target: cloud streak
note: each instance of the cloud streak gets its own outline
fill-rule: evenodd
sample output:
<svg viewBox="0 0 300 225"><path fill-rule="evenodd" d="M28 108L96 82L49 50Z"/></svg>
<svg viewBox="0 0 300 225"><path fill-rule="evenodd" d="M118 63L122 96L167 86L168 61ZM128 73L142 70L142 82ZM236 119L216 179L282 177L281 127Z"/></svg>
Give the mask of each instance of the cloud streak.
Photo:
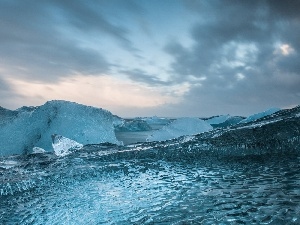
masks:
<svg viewBox="0 0 300 225"><path fill-rule="evenodd" d="M100 52L93 49L82 46L80 39L76 39L76 35L86 35L97 36L106 35L117 40L120 45L126 49L132 51L136 51L127 37L128 31L123 27L112 24L97 12L97 6L91 5L84 1L41 1L34 4L30 4L26 1L8 1L1 3L0 12L1 27L0 32L0 44L1 66L10 65L5 68L11 68L20 67L24 69L20 72L16 71L11 71L15 74L28 79L39 80L50 82L54 82L62 76L69 76L75 73L100 74L108 71L111 65Z"/></svg>
<svg viewBox="0 0 300 225"><path fill-rule="evenodd" d="M107 75L99 76L94 76L78 75L71 78L67 77L63 78L59 82L46 84L38 82L21 81L10 78L6 83L10 83L12 89L13 87L20 97L30 96L29 105L40 105L49 100L54 99L63 99L77 102L88 105L93 105L104 108L111 108L112 111L121 106L125 108L135 108L138 110L142 108L151 108L166 104L173 104L178 103L178 99L173 96L162 89L158 88L150 88L144 85L145 86L138 85L131 81L122 81L116 78ZM4 83L0 83L0 87L2 87ZM122 91L126 89L126 93ZM90 98L86 98L86 96L90 96Z"/></svg>

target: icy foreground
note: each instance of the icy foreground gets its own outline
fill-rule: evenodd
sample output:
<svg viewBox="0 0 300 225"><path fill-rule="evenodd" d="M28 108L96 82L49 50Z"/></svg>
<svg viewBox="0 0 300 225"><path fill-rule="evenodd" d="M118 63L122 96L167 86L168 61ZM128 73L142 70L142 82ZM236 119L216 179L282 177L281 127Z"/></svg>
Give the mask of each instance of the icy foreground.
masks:
<svg viewBox="0 0 300 225"><path fill-rule="evenodd" d="M176 120L165 126L159 130L153 132L147 139L149 141L162 141L170 139L177 138L184 135L194 135L200 133L209 131L213 129L211 125L204 121L200 119L196 118L180 118Z"/></svg>
<svg viewBox="0 0 300 225"><path fill-rule="evenodd" d="M114 123L117 123L119 119L106 110L65 101L50 101L39 107L23 107L15 111L5 111L5 116L0 117L0 156L14 154L30 153L34 147L45 149L47 151L53 151L51 137L54 134L58 134L84 145L89 144L93 144L109 142L115 144L119 144L114 132Z"/></svg>
<svg viewBox="0 0 300 225"><path fill-rule="evenodd" d="M300 224L300 106L292 109L284 110L248 123L242 123L215 129L189 137L181 137L161 142L147 142L123 146L109 144L93 145L86 145L81 149L63 157L59 157L53 153L26 154L4 157L0 157L0 224L26 224L39 225L66 224L70 225L101 224L246 224ZM67 149L75 143L58 135L54 139L54 144L58 144L60 150ZM69 143L71 144L65 148L59 143Z"/></svg>

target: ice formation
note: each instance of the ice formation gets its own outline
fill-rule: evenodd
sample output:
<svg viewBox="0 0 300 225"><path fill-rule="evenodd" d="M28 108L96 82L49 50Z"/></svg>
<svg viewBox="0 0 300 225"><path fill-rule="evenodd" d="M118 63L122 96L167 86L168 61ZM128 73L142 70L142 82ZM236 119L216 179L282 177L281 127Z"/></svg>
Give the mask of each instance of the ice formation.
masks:
<svg viewBox="0 0 300 225"><path fill-rule="evenodd" d="M241 123L245 123L249 122L254 121L263 117L270 115L279 111L281 109L277 108L271 108L267 110L262 112L251 115L245 119L239 122Z"/></svg>
<svg viewBox="0 0 300 225"><path fill-rule="evenodd" d="M45 153L46 151L42 148L37 147L33 147L32 151L34 154L41 153Z"/></svg>
<svg viewBox="0 0 300 225"><path fill-rule="evenodd" d="M0 224L29 224L33 225L74 224L209 224L300 224L300 128L300 107L281 111L275 114L246 124L242 123L226 128L215 129L195 136L185 136L163 142L147 142L124 146L107 145L85 146L67 157L56 157L50 154L23 155L0 157ZM200 121L196 119L176 120L169 128L181 121L183 129ZM54 138L54 143L70 143L57 134ZM73 150L66 147L67 151Z"/></svg>
<svg viewBox="0 0 300 225"><path fill-rule="evenodd" d="M212 117L204 121L210 124L218 124L223 123L231 117L228 113L227 115L223 115L217 116Z"/></svg>
<svg viewBox="0 0 300 225"><path fill-rule="evenodd" d="M7 120L12 119L17 116L18 112L6 109L0 106L0 124L5 122Z"/></svg>
<svg viewBox="0 0 300 225"><path fill-rule="evenodd" d="M83 145L75 141L68 138L64 137L60 135L55 134L53 135L52 136L52 147L53 145L54 153L58 156L64 156L70 154L72 151L81 149L83 146Z"/></svg>
<svg viewBox="0 0 300 225"><path fill-rule="evenodd" d="M159 130L154 131L147 139L149 141L161 141L176 138L185 135L192 135L212 130L213 128L211 125L204 121L200 119L196 118L180 118L165 126Z"/></svg>
<svg viewBox="0 0 300 225"><path fill-rule="evenodd" d="M11 116L2 119L0 125L0 155L20 154L30 152L32 151L33 147L37 147L45 149L47 151L53 151L51 143L51 134L60 134L82 144L95 144L107 142L115 144L119 144L114 132L114 125L119 119L111 114L109 111L98 108L83 105L66 101L60 101L56 100L47 102L43 105L38 107L23 107L18 110L11 112L5 112Z"/></svg>

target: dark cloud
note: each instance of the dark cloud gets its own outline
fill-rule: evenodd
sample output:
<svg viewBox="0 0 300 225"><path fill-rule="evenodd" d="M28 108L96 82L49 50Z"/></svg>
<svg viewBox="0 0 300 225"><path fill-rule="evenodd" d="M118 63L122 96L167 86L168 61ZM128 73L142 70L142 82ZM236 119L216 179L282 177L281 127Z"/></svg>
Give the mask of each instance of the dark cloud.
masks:
<svg viewBox="0 0 300 225"><path fill-rule="evenodd" d="M76 1L68 0L70 1L62 1L58 0L54 2L57 4L52 6L55 6L57 10L61 11L63 16L69 24L74 26L78 29L83 32L102 32L107 34L114 38L118 41L126 48L131 51L138 51L127 37L129 30L119 25L116 25L112 23L101 14L101 2L97 3L97 2L92 3L87 1L82 0ZM135 8L135 5L132 3L130 8ZM115 1L118 5L120 2Z"/></svg>
<svg viewBox="0 0 300 225"><path fill-rule="evenodd" d="M270 11L274 13L274 15L280 17L290 19L300 19L300 13L299 15L300 6L300 2L296 0L289 1L287 2L279 0L268 0L266 1L270 9Z"/></svg>
<svg viewBox="0 0 300 225"><path fill-rule="evenodd" d="M132 52L137 51L128 38L128 30L121 26L114 25L101 14L101 2L73 1L40 1L33 3L25 0L23 1L1 1L0 6L0 64L14 68L12 72L26 78L55 82L60 76L67 76L76 73L97 74L109 71L110 64L101 53L90 48L84 47L75 39L76 35L86 35L97 36L101 41L101 36L105 35L115 39L119 43L122 48ZM63 32L71 32L66 36ZM18 68L23 68L19 72Z"/></svg>
<svg viewBox="0 0 300 225"><path fill-rule="evenodd" d="M296 1L209 1L189 1L183 1L189 10L198 15L200 22L195 24L189 33L195 44L190 48L185 48L178 42L169 42L164 49L175 59L171 66L178 82L186 81L191 75L195 77L203 77L207 79L199 81L199 85L195 85L185 97L186 101L186 107L195 107L195 101L199 103L198 109L203 111L223 111L217 109L227 109L232 112L236 111L245 112L256 107L259 110L273 105L283 107L299 101L300 89L300 64L298 52L300 52L299 46L300 30L300 4ZM288 45L291 51L285 55L279 47L283 44ZM209 106L208 110L200 108ZM242 106L246 110L240 110Z"/></svg>

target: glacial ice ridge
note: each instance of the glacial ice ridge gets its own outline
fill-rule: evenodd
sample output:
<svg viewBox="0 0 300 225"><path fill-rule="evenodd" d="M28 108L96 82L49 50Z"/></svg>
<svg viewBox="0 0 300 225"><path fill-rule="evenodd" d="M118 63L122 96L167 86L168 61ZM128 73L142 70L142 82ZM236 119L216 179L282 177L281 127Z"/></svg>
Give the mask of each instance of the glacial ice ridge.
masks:
<svg viewBox="0 0 300 225"><path fill-rule="evenodd" d="M209 131L213 129L211 125L204 121L200 119L196 118L179 118L167 125L160 129L153 132L147 139L149 141L162 141L180 137L180 136L187 135L194 135L200 133Z"/></svg>

